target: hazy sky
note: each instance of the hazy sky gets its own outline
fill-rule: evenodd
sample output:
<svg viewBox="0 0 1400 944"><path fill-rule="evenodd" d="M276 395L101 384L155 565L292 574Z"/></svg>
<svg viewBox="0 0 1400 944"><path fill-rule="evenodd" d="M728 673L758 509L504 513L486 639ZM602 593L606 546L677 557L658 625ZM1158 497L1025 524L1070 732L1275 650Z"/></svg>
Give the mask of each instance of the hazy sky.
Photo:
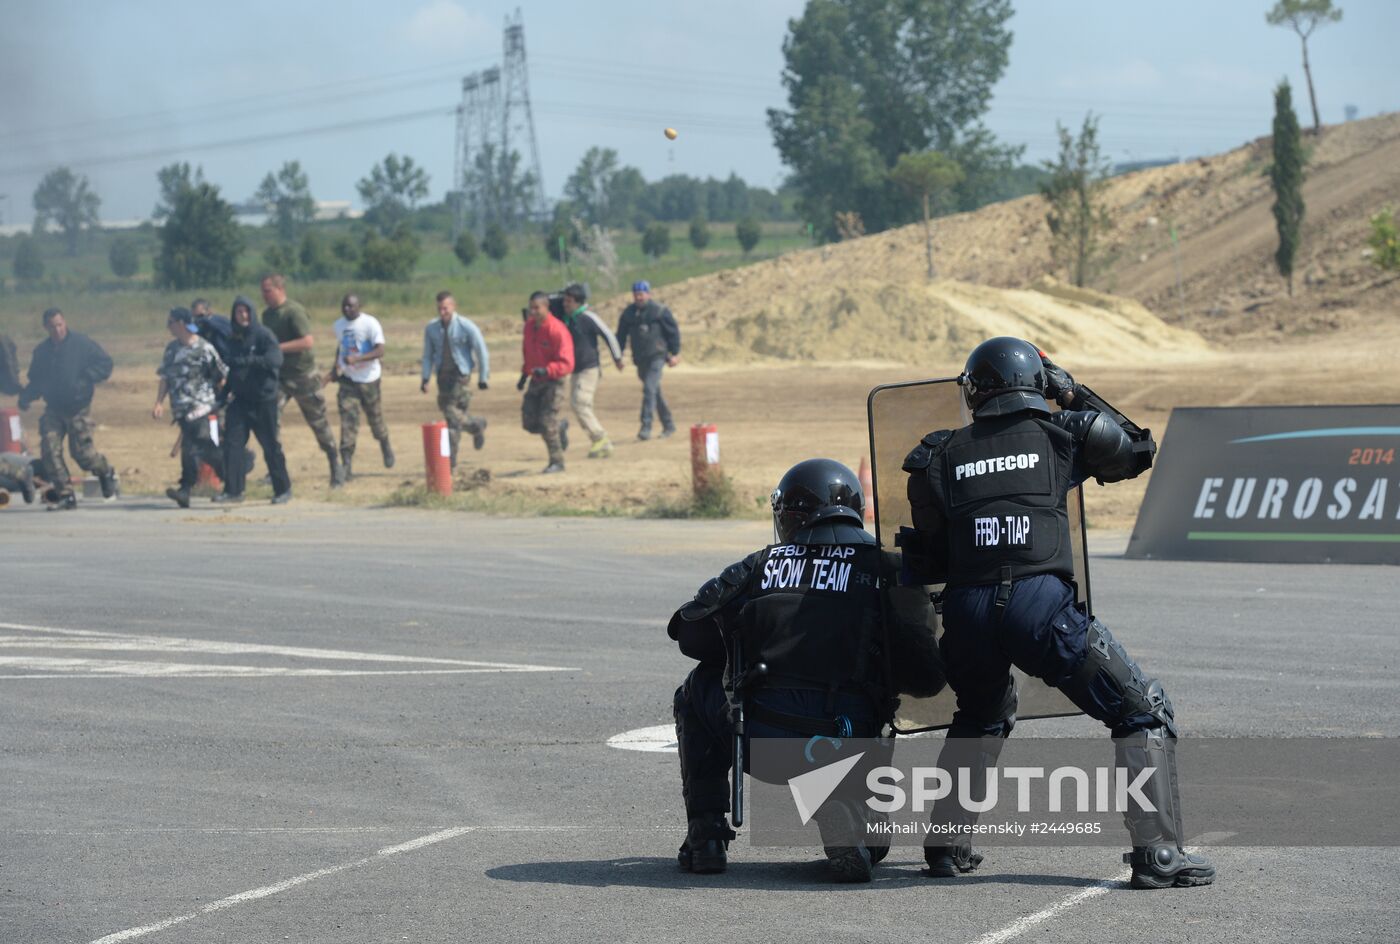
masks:
<svg viewBox="0 0 1400 944"><path fill-rule="evenodd" d="M500 61L503 19L518 3L424 0L373 3L338 0L220 0L0 0L0 192L3 223L28 222L34 185L46 169L65 162L90 175L108 220L145 217L156 201L155 169L177 159L193 161L233 200L247 199L266 171L300 158L317 199L357 200L354 183L389 150L410 154L430 171L435 201L450 185L461 75ZM546 190L553 198L587 146L608 145L651 180L669 173L723 176L733 170L756 184L775 185L785 173L765 125L765 108L786 104L779 79L787 20L800 12L805 0L704 0L700 2L531 0L521 3ZM1057 120L1076 126L1088 108L1102 114L1101 141L1113 161L1212 153L1268 132L1273 84L1284 75L1293 80L1301 120L1309 123L1297 39L1263 22L1270 0L1179 0L1169 5L1113 0L1023 0L1017 3L1009 65L986 122L1005 141L1027 145L1028 160L1049 156ZM1400 108L1400 70L1394 64L1394 38L1400 34L1400 4L1392 0L1341 0L1346 19L1315 34L1311 54L1324 122L1341 121L1348 103L1365 116ZM668 124L682 132L673 145L660 134Z"/></svg>

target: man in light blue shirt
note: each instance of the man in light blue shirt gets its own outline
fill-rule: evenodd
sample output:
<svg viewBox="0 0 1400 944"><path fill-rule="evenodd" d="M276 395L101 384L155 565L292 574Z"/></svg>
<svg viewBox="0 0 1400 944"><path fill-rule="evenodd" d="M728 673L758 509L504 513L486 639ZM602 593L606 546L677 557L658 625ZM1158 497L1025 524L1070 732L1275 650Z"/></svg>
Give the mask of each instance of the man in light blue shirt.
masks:
<svg viewBox="0 0 1400 944"><path fill-rule="evenodd" d="M478 371L478 390L488 390L489 374L489 355L481 332L473 322L457 313L455 301L450 292L442 291L436 296L438 317L427 324L424 336L421 391L427 393L430 378L436 372L438 391L437 402L448 424L452 468L456 466L460 434L464 429L472 434L474 448L480 450L483 446L487 419L468 414L471 399L470 376L474 368Z"/></svg>

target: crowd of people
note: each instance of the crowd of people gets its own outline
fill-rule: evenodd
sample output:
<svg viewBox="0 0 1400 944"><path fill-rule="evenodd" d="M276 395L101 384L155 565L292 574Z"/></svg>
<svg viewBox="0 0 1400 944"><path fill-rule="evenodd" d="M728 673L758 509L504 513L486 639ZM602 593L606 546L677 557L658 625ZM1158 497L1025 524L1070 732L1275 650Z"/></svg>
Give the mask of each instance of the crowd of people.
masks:
<svg viewBox="0 0 1400 944"><path fill-rule="evenodd" d="M338 488L353 476L362 413L378 445L385 469L397 462L384 416L381 386L386 340L382 323L363 309L358 294L345 295L335 324L332 364L324 374L316 368L312 322L305 306L289 297L285 277L274 273L261 279L262 315L248 296L237 295L227 316L215 314L206 298L170 310L166 325L171 338L162 355L152 418L169 418L179 429L180 477L165 494L186 508L204 465L224 483L213 502L241 503L255 458L248 441L254 437L263 453L275 505L291 500L292 484L281 442L281 411L294 400L327 460L331 488ZM664 368L679 363L681 335L671 310L652 298L650 283L639 280L614 332L589 306L587 287L574 282L557 294L534 292L522 314L522 428L542 438L549 457L542 474L562 473L569 441L568 407L590 440L589 458L608 458L614 446L593 407L602 374L601 341L618 372L629 342L643 393L638 440L651 440L656 418L662 439L675 433L674 420L660 388ZM0 462L0 488L43 497L53 509L72 509L78 504L72 476L63 456L64 442L77 466L96 477L104 500L117 497L116 473L94 443L90 411L95 387L112 375L112 360L96 341L69 328L63 312L50 307L41 318L48 337L35 348L25 383L20 383L12 343L1 336L0 392L17 394L21 411L40 399L45 405L40 421L41 455L31 462ZM490 388L490 356L481 330L458 310L452 292L442 291L423 334L420 390L426 395L435 376L438 404L449 432L452 468L456 469L461 433L471 434L473 449L484 449L487 419L471 413L473 373L478 391ZM341 429L338 446L328 415L326 389L334 382Z"/></svg>

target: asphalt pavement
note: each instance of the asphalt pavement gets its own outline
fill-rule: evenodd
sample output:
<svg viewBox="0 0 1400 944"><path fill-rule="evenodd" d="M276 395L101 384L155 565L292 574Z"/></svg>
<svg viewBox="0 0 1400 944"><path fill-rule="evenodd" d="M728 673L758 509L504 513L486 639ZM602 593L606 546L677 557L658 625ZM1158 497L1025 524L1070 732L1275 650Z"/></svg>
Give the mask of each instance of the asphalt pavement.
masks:
<svg viewBox="0 0 1400 944"><path fill-rule="evenodd" d="M924 878L918 849L896 847L869 887L828 884L819 850L732 847L728 874L691 877L674 866L684 821L674 752L618 750L605 743L618 733L670 722L672 693L689 666L663 633L670 612L718 569L767 541L762 523L503 518L316 504L180 510L156 500L126 499L56 514L22 506L0 512L0 942L173 942L744 941L1368 941L1394 939L1400 858L1395 849L1212 848L1221 876L1214 887L1146 893L1126 889L1117 848L995 848L979 873L940 883ZM1144 666L1165 681L1186 735L1393 735L1400 657L1396 570L1382 567L1208 564L1121 560L1125 534L1090 532L1097 610ZM1083 718L1023 723L1016 733L1094 735L1097 725Z"/></svg>

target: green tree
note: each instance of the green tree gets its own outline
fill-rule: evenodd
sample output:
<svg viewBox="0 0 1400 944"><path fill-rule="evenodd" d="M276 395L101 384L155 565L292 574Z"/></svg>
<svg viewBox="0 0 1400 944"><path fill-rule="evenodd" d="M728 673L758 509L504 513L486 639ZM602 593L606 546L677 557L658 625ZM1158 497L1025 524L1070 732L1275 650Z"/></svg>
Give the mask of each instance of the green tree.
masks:
<svg viewBox="0 0 1400 944"><path fill-rule="evenodd" d="M153 209L152 218L158 221L165 219L171 211L178 196L184 191L204 182L202 168L194 168L187 162L176 162L161 168L157 172L160 200Z"/></svg>
<svg viewBox="0 0 1400 944"><path fill-rule="evenodd" d="M13 263L13 269L16 279L22 283L33 283L42 279L45 270L45 266L40 252L37 240L28 235L19 235L17 240Z"/></svg>
<svg viewBox="0 0 1400 944"><path fill-rule="evenodd" d="M452 251L463 267L469 268L480 254L480 247L474 235L469 231L463 231L454 242Z"/></svg>
<svg viewBox="0 0 1400 944"><path fill-rule="evenodd" d="M138 244L134 238L122 236L115 239L111 242L108 255L110 268L115 275L121 278L128 278L138 272L140 260Z"/></svg>
<svg viewBox="0 0 1400 944"><path fill-rule="evenodd" d="M544 248L550 260L556 263L562 263L566 261L566 255L569 249L575 249L580 245L581 235L577 226L567 217L557 218L546 231L544 237Z"/></svg>
<svg viewBox="0 0 1400 944"><path fill-rule="evenodd" d="M402 222L406 221L418 203L429 195L429 174L408 156L400 157L391 152L379 163L373 166L368 176L357 182L357 190L366 207L365 219L386 235L392 234Z"/></svg>
<svg viewBox="0 0 1400 944"><path fill-rule="evenodd" d="M55 223L63 233L68 256L76 255L82 230L97 225L100 199L90 188L88 178L76 175L68 167L60 167L48 173L42 178L33 195L34 216L33 231L35 235L43 233L50 222Z"/></svg>
<svg viewBox="0 0 1400 944"><path fill-rule="evenodd" d="M504 228L499 222L493 222L487 226L481 243L481 247L485 254L498 264L506 258L510 250L509 241Z"/></svg>
<svg viewBox="0 0 1400 944"><path fill-rule="evenodd" d="M374 230L368 230L361 248L357 277L364 279L391 282L406 282L410 280L421 253L420 244L406 223L401 223L392 235L387 237Z"/></svg>
<svg viewBox="0 0 1400 944"><path fill-rule="evenodd" d="M657 222L648 226L641 238L641 248L646 255L654 259L661 257L669 252L671 238L669 229L665 224Z"/></svg>
<svg viewBox="0 0 1400 944"><path fill-rule="evenodd" d="M309 189L309 182L298 161L285 162L275 174L270 172L264 178L255 194L255 200L264 205L269 216L268 224L276 229L279 240L292 245L314 218L316 206Z"/></svg>
<svg viewBox="0 0 1400 944"><path fill-rule="evenodd" d="M220 195L218 187L201 182L179 193L160 231L160 251L155 260L155 280L158 287L182 290L196 287L229 286L235 283L237 259L243 248L243 234L234 217L233 208Z"/></svg>
<svg viewBox="0 0 1400 944"><path fill-rule="evenodd" d="M1109 174L1109 164L1102 156L1097 138L1098 119L1090 113L1085 118L1077 138L1057 122L1057 131L1060 147L1057 159L1044 164L1049 176L1041 185L1040 192L1049 205L1046 219L1051 235L1051 255L1055 265L1067 271L1073 284L1082 287L1086 285L1097 263L1102 235L1111 228L1112 222L1101 195Z"/></svg>
<svg viewBox="0 0 1400 944"><path fill-rule="evenodd" d="M1387 206L1370 218L1371 231L1368 237L1368 244L1373 251L1372 263L1384 271L1394 271L1400 268L1400 237L1397 233L1394 208Z"/></svg>
<svg viewBox="0 0 1400 944"><path fill-rule="evenodd" d="M467 215L480 227L495 223L506 229L516 229L528 217L535 200L538 184L532 173L524 172L521 167L521 158L518 151L502 152L493 144L479 150L471 168L467 170L463 184Z"/></svg>
<svg viewBox="0 0 1400 944"><path fill-rule="evenodd" d="M959 165L949 157L936 151L927 151L918 153L901 155L891 173L891 179L904 191L920 200L926 247L927 278L934 279L931 227L932 210L943 208L951 197L951 190L962 180L964 175Z"/></svg>
<svg viewBox="0 0 1400 944"><path fill-rule="evenodd" d="M314 229L308 229L303 236L297 251L297 271L300 278L307 280L321 280L331 278L336 272L336 260L328 245Z"/></svg>
<svg viewBox="0 0 1400 944"><path fill-rule="evenodd" d="M564 196L574 204L579 213L587 223L605 223L609 221L609 201L613 181L619 172L617 152L613 149L594 147L588 149L565 184Z"/></svg>
<svg viewBox="0 0 1400 944"><path fill-rule="evenodd" d="M991 137L978 123L990 103L992 90L1007 65L1011 34L1006 24L1012 13L1010 0L809 0L801 16L791 21L784 46L787 110L770 109L768 119L776 145L800 194L798 210L825 238L834 238L835 212L858 212L872 233L915 218L914 209L888 175L900 155L933 149L956 158L971 175L974 161L1017 152L986 147ZM984 146L974 153L959 150L963 143L978 133Z"/></svg>
<svg viewBox="0 0 1400 944"><path fill-rule="evenodd" d="M1316 29L1327 24L1339 22L1344 14L1341 8L1333 6L1331 0L1280 0L1265 14L1268 25L1289 27L1299 36L1302 48L1303 66L1309 94L1314 124L1314 134L1320 133L1320 120L1308 54L1308 39Z"/></svg>
<svg viewBox="0 0 1400 944"><path fill-rule="evenodd" d="M286 274L293 274L298 272L297 253L294 247L286 243L274 242L266 246L262 255L264 265L268 271Z"/></svg>
<svg viewBox="0 0 1400 944"><path fill-rule="evenodd" d="M620 169L610 180L607 187L607 218L602 225L617 227L624 227L637 211L646 191L647 184L640 171L633 167L628 166Z"/></svg>
<svg viewBox="0 0 1400 944"><path fill-rule="evenodd" d="M1269 174L1275 198L1272 209L1279 238L1275 259L1278 270L1287 280L1290 298L1293 293L1293 272L1305 211L1302 189L1305 162L1299 123L1292 105L1291 86L1284 79L1275 90L1275 114L1273 122L1273 161Z"/></svg>
<svg viewBox="0 0 1400 944"><path fill-rule="evenodd" d="M747 216L736 223L736 237L744 254L747 256L759 242L762 234L761 224L755 219Z"/></svg>
<svg viewBox="0 0 1400 944"><path fill-rule="evenodd" d="M332 243L331 251L336 260L344 266L350 268L357 267L360 257L360 248L350 236L344 235L339 237Z"/></svg>
<svg viewBox="0 0 1400 944"><path fill-rule="evenodd" d="M688 237L691 244L697 251L704 250L710 243L712 236L706 217L702 214L696 214L689 223Z"/></svg>

